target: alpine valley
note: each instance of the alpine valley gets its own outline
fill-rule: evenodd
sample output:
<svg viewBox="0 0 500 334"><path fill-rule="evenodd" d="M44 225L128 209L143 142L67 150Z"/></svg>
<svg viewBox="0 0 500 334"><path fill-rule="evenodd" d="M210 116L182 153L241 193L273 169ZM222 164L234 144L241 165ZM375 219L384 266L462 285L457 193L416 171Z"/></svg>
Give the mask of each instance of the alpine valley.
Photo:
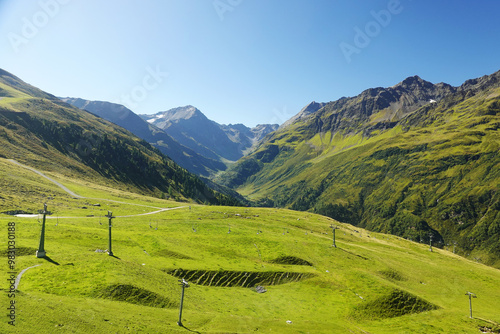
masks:
<svg viewBox="0 0 500 334"><path fill-rule="evenodd" d="M158 113L154 115L138 115L123 105L100 101L90 101L77 98L62 98L62 100L72 105L97 115L126 129L153 145L180 165L189 171L203 177L210 177L221 171L226 170L227 166L242 157L256 146L263 137L278 128L278 124L260 124L253 128L249 128L242 124L228 125L222 125L210 120L199 110L192 106L181 107Z"/></svg>
<svg viewBox="0 0 500 334"><path fill-rule="evenodd" d="M433 243L442 247L453 247L461 255L500 268L500 71L496 73L467 81L457 88L444 83L432 84L416 76L408 78L392 87L367 89L357 96L326 103L312 103L274 132L268 135L255 151L243 158L216 180L234 189L261 205L287 207L296 210L305 210L325 215L341 221L372 230L401 236L418 242Z"/></svg>
<svg viewBox="0 0 500 334"><path fill-rule="evenodd" d="M223 195L211 189L195 175L187 171L144 141L123 128L90 113L71 106L52 95L44 92L26 83L6 71L0 70L0 157L31 165L47 171L51 171L78 178L90 180L120 188L165 198L176 198L180 200L192 200L205 203L222 204L239 203L232 197ZM0 204L14 210L20 205L7 197L0 198ZM8 185L4 184L3 189L7 194Z"/></svg>
<svg viewBox="0 0 500 334"><path fill-rule="evenodd" d="M0 222L3 227L0 302L5 311L0 333L240 333L261 332L284 333L500 333L500 192L500 72L465 82L461 87L426 82L418 77L410 77L392 87L368 89L357 96L330 102L312 102L281 126L219 125L192 106L175 108L152 115L138 115L121 105L73 98L60 99L25 82L12 74L0 69Z"/></svg>

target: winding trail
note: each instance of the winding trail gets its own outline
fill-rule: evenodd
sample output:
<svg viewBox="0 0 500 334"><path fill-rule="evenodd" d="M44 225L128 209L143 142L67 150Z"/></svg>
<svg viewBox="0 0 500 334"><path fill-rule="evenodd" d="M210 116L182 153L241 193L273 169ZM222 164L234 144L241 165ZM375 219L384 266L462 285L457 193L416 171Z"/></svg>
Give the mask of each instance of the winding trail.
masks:
<svg viewBox="0 0 500 334"><path fill-rule="evenodd" d="M14 289L16 289L17 290L20 283L21 278L24 273L28 270L36 267L41 266L41 264L38 264L24 269L18 274L15 280Z"/></svg>
<svg viewBox="0 0 500 334"><path fill-rule="evenodd" d="M41 172L33 168L20 163L13 159L6 159L8 161L33 172L55 184L67 193L74 198L81 199L90 199L94 200L105 201L122 204L138 206L150 208L158 210L139 214L119 216L114 216L117 218L127 218L131 217L151 215L160 213L166 211L178 209L187 207L189 206L183 206L168 208L164 208L133 203L129 203L120 201L101 198L96 198L86 197L79 195L75 193L59 182L47 176ZM45 217L48 219L55 219L84 218L96 218L94 217ZM38 217L38 215L20 214L15 217L24 218L29 218Z"/></svg>
<svg viewBox="0 0 500 334"><path fill-rule="evenodd" d="M52 179L41 172L31 167L22 164L12 159L8 159L8 161L9 161L24 168L28 169L45 178L55 184L70 195L71 196L75 198L85 198L73 192L66 187L60 183Z"/></svg>
<svg viewBox="0 0 500 334"><path fill-rule="evenodd" d="M8 161L33 172L55 184L67 193L74 198L81 199L85 198L95 200L105 201L129 205L132 205L157 209L156 211L132 215L116 216L116 218L124 218L157 214L165 211L178 209L187 207L188 206L183 206L168 208L163 208L133 203L130 203L107 199L99 198L91 198L82 196L75 193L59 182L47 176L41 172L31 167L22 164L12 159L6 159ZM17 275L15 280L14 287L17 290L19 286L22 276L27 270L40 266L42 264L38 264L24 269ZM20 214L15 217L28 218L38 217L38 215ZM56 219L75 218L77 217L45 217L48 219ZM81 218L96 218L94 217L78 217Z"/></svg>

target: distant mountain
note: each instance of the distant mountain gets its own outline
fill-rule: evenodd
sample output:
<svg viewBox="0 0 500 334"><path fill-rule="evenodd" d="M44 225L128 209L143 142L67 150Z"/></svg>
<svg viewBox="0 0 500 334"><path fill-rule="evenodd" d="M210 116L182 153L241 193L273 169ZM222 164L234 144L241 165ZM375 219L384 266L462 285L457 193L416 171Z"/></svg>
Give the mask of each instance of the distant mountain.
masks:
<svg viewBox="0 0 500 334"><path fill-rule="evenodd" d="M278 128L278 124L270 125L259 125L254 128L249 128L241 124L231 125L221 125L209 119L199 110L192 106L185 106L172 109L152 115L141 115L141 117L149 123L161 128L181 144L208 158L227 163L238 160L251 150L264 136Z"/></svg>
<svg viewBox="0 0 500 334"><path fill-rule="evenodd" d="M0 158L16 160L44 171L51 171L82 179L90 179L94 182L143 193L161 197L215 204L234 204L238 203L234 198L224 195L209 188L196 176L182 168L147 143L130 132L100 117L74 107L26 83L6 71L0 70Z"/></svg>
<svg viewBox="0 0 500 334"><path fill-rule="evenodd" d="M431 234L436 245L457 243L457 250L461 254L500 268L500 72L467 81L458 88L443 83L433 84L414 75L391 87L367 89L357 96L326 103L312 103L278 130L272 133L249 155L241 159L218 177L217 181L233 188L264 205L287 207L298 210L309 210L376 231L386 232L429 243Z"/></svg>
<svg viewBox="0 0 500 334"><path fill-rule="evenodd" d="M219 171L226 169L226 165L219 161L205 157L195 152L191 149L180 144L164 131L154 125L147 122L129 109L122 105L108 102L98 101L91 101L78 98L60 98L65 102L79 108L90 112L124 128L156 147L163 153L168 156L177 163L191 172L201 176L207 177Z"/></svg>

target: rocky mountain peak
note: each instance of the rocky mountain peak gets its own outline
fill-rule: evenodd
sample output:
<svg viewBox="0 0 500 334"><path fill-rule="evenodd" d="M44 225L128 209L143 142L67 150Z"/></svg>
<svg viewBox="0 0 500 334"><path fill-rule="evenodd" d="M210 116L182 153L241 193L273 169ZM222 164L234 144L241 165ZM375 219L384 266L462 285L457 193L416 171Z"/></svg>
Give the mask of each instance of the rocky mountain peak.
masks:
<svg viewBox="0 0 500 334"><path fill-rule="evenodd" d="M401 82L390 88L396 89L415 90L415 89L419 90L424 89L432 89L435 85L430 82L426 81L419 77L420 76L414 75L416 76L412 76L408 77Z"/></svg>
<svg viewBox="0 0 500 334"><path fill-rule="evenodd" d="M326 105L328 103L319 103L315 101L313 101L306 105L303 109L302 107L301 111L291 118L282 124L279 128L282 129L288 126L289 125L294 123L299 120L303 120L304 119L310 115L316 112Z"/></svg>
<svg viewBox="0 0 500 334"><path fill-rule="evenodd" d="M158 118L162 118L162 119L170 121L191 119L197 117L201 118L206 119L205 115L195 107L191 105L186 105L188 106L179 107L168 110L164 112L160 112L154 115Z"/></svg>
<svg viewBox="0 0 500 334"><path fill-rule="evenodd" d="M191 149L197 153L207 158L217 161L236 161L253 148L256 142L275 129L275 127L263 127L256 132L242 124L236 124L222 125L209 119L199 110L193 106L190 105L182 107L175 108L152 115L142 115L141 117L149 123L158 127L166 132L181 144Z"/></svg>
<svg viewBox="0 0 500 334"><path fill-rule="evenodd" d="M325 103L319 103L315 101L312 101L312 102L305 106L300 112L300 113L309 114L315 112L325 105Z"/></svg>
<svg viewBox="0 0 500 334"><path fill-rule="evenodd" d="M444 83L435 85L415 75L407 78L395 85L387 88L379 87L366 89L357 96L348 98L344 98L327 103L312 102L306 106L296 115L282 125L279 129L284 129L290 124L298 122L310 122L312 133L319 131L333 131L357 132L366 126L382 123L376 126L387 127L410 114L422 106L432 102L439 101L447 95L455 92L456 88ZM373 120L372 115L380 112L384 112Z"/></svg>

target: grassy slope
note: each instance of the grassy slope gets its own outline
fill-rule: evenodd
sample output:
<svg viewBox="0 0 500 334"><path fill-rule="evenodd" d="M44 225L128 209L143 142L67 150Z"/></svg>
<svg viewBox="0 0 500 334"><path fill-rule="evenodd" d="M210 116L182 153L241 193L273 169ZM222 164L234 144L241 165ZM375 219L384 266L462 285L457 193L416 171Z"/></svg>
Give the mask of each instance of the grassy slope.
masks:
<svg viewBox="0 0 500 334"><path fill-rule="evenodd" d="M186 332L176 325L180 293L177 278L164 272L171 269L260 272L305 272L316 276L299 282L269 286L266 293L258 294L247 288L210 287L192 284L186 291L183 324L191 330L206 333L236 332L339 333L470 333L485 325L493 327L488 321L499 323L500 295L500 271L462 258L442 249L429 252L428 247L391 236L370 232L315 214L278 209L219 207L194 205L154 215L129 218L116 218L113 222L113 249L117 259L94 250L107 248L107 224L101 216L111 209L115 215L134 214L155 211L157 207L177 207L185 204L136 195L72 179L53 172L50 176L81 195L99 199L72 199L49 182L33 173L0 159L2 178L13 182L5 182L2 187L3 207L15 206L27 211L39 209L46 200L53 218L47 220L45 249L52 262L37 258L32 254L38 245L40 226L36 219L17 218L0 215L0 222L5 232L7 222L16 221L16 247L24 248L29 255L17 256L16 271L38 264L24 274L16 297L18 333L51 333L56 330L69 333L142 332L153 333ZM364 305L389 294L392 289L403 290L438 306L437 310L386 319L373 319L361 311ZM164 308L153 307L99 298L117 284L133 286L172 306ZM274 264L269 262L283 255L298 257L311 262L313 266ZM480 297L474 300L474 319L468 319L467 289ZM0 304L6 306L6 271L2 269ZM331 231L329 227L333 222L341 228L336 232L338 249L331 247ZM0 324L0 332L12 332L4 319ZM82 209L97 202L102 205L93 209ZM121 202L109 202L105 198Z"/></svg>
<svg viewBox="0 0 500 334"><path fill-rule="evenodd" d="M74 178L83 178L104 184L109 184L127 191L135 191L159 197L171 197L205 203L228 203L235 202L232 198L215 192L207 187L202 181L179 166L144 141L125 130L92 114L67 105L56 98L40 91L16 78L7 75L0 78L0 144L0 157L13 159L28 165L50 171L56 171Z"/></svg>
<svg viewBox="0 0 500 334"><path fill-rule="evenodd" d="M270 198L278 205L301 210L312 210L377 231L396 234L414 239L421 236L428 239L428 231L422 230L415 231L414 227L421 222L437 230L447 244L457 240L462 255L480 258L483 262L500 267L500 200L498 191L500 159L498 152L500 148L499 117L500 89L496 88L463 100L451 101L428 105L408 117L395 127L384 131L376 130L369 138L358 134L345 135L322 132L311 135L310 124L296 124L280 133L247 159L258 163L261 169L247 180L237 191L253 199ZM273 151L273 147L279 147L279 153L271 159L266 160L266 154Z"/></svg>

